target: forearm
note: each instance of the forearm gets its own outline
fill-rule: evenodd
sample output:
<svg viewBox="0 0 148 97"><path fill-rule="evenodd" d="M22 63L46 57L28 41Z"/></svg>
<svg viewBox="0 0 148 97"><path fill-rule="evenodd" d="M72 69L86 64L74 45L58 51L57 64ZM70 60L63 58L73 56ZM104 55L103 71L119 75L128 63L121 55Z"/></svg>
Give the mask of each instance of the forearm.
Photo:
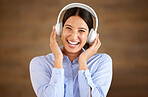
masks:
<svg viewBox="0 0 148 97"><path fill-rule="evenodd" d="M90 86L89 86L84 73L86 71L84 70L79 70L78 73L78 77L79 87L80 97L90 97Z"/></svg>
<svg viewBox="0 0 148 97"><path fill-rule="evenodd" d="M79 87L80 93L80 97L105 97L103 93L102 92L101 88L98 86L96 86L92 80L89 70L79 70L78 75ZM90 93L91 90L92 93Z"/></svg>
<svg viewBox="0 0 148 97"><path fill-rule="evenodd" d="M54 68L63 68L63 58L55 58L54 64Z"/></svg>
<svg viewBox="0 0 148 97"><path fill-rule="evenodd" d="M60 69L54 68L52 71L52 76L50 82L48 86L49 86L47 90L46 89L47 94L48 95L44 97L64 97L64 69Z"/></svg>
<svg viewBox="0 0 148 97"><path fill-rule="evenodd" d="M30 63L30 72L31 82L34 90L37 96L38 97L64 97L64 69L62 68L53 68L52 71L53 72L45 71L48 70L43 67L47 65L40 59L42 58L36 57L32 59Z"/></svg>
<svg viewBox="0 0 148 97"><path fill-rule="evenodd" d="M83 59L79 59L79 70L87 70L88 69L87 62L87 61Z"/></svg>
<svg viewBox="0 0 148 97"><path fill-rule="evenodd" d="M90 93L89 93L90 88L92 88L92 97L106 97L107 94L110 86L111 85L112 75L112 60L110 56L106 54L101 54L103 55L99 56L98 55L95 57L96 61L94 62L90 62L89 60L89 67L92 63L93 67L91 68L90 69L90 73L88 69L87 70L83 70L85 68L82 68L82 70L81 70L79 70L78 75L79 86L80 94L81 96L79 97L89 97ZM84 64L86 64L86 60L85 62L84 59L85 56L81 57L81 58L79 62L80 69L81 69L82 66L82 65L85 66Z"/></svg>
<svg viewBox="0 0 148 97"><path fill-rule="evenodd" d="M52 70L52 74L51 78L49 78L47 73L43 72L45 73L37 72L31 72L31 80L34 90L35 91L37 96L40 97L64 97L64 71L63 69L59 69L55 68Z"/></svg>

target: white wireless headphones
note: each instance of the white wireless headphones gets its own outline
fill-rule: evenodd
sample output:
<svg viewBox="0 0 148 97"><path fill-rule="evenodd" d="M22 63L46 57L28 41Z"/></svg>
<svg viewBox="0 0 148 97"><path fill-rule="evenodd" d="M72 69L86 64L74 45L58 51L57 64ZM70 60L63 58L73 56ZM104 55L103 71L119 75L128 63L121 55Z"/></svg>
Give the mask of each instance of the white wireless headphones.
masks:
<svg viewBox="0 0 148 97"><path fill-rule="evenodd" d="M92 28L89 33L87 40L87 43L92 44L95 39L97 35L98 21L98 20L97 16L95 12L92 8L87 5L80 3L72 3L67 5L60 11L60 12L57 19L57 24L55 26L55 30L57 34L57 35L61 37L62 29L62 22L59 22L62 12L67 10L71 8L78 7L86 10L91 13L93 17L94 17L96 21L95 30Z"/></svg>

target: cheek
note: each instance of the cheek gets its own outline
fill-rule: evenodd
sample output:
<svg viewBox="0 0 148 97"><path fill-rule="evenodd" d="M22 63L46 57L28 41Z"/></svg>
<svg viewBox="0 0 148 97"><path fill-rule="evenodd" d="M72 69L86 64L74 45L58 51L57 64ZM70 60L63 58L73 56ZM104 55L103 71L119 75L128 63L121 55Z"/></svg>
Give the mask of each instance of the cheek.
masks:
<svg viewBox="0 0 148 97"><path fill-rule="evenodd" d="M66 34L66 32L63 28L62 35L64 38Z"/></svg>
<svg viewBox="0 0 148 97"><path fill-rule="evenodd" d="M65 37L66 34L68 36L70 33L70 31L66 29L64 29L63 28L62 33Z"/></svg>
<svg viewBox="0 0 148 97"><path fill-rule="evenodd" d="M65 40L66 36L67 38L69 34L69 32L65 30L62 31L62 37L61 35L62 41Z"/></svg>
<svg viewBox="0 0 148 97"><path fill-rule="evenodd" d="M80 35L81 40L86 41L87 41L87 34L84 34Z"/></svg>

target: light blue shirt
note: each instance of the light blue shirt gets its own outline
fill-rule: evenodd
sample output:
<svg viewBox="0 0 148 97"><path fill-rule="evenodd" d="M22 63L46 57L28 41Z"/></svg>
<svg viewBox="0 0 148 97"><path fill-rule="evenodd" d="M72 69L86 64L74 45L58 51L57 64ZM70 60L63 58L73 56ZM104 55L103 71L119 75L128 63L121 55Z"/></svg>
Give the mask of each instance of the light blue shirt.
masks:
<svg viewBox="0 0 148 97"><path fill-rule="evenodd" d="M106 54L96 54L87 60L87 64L88 68L87 70L79 70L79 66L78 59L77 57L72 63L66 55L64 55L63 62L63 68L60 69L54 68L54 57L53 53L51 53L43 56L39 56L32 59L30 63L30 75L33 88L37 96L38 97L90 97L91 94L92 96L93 97L106 97L108 91L110 87L112 78L112 60L110 56ZM86 50L82 49L82 52ZM90 89L91 87L92 91Z"/></svg>

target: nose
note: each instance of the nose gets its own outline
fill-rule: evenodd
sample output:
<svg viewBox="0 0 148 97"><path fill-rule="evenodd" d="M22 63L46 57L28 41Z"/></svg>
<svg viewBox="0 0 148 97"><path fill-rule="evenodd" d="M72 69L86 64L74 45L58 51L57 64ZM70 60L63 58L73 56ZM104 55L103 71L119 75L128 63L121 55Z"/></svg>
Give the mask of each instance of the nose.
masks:
<svg viewBox="0 0 148 97"><path fill-rule="evenodd" d="M71 34L71 36L72 36L74 40L78 38L78 34L77 30L73 30Z"/></svg>

